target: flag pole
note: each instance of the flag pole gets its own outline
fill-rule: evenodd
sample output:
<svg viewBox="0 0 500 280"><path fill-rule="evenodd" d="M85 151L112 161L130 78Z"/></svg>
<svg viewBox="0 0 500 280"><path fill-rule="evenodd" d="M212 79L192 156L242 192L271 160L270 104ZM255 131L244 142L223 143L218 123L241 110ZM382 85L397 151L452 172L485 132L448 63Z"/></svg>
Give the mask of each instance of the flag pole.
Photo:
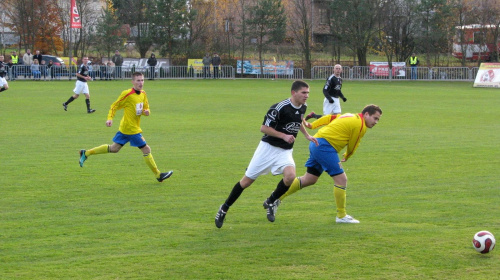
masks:
<svg viewBox="0 0 500 280"><path fill-rule="evenodd" d="M72 36L72 29L71 24L70 22L69 39L69 67L68 65L69 73L69 80L71 80L72 76L72 69L71 65L72 57L72 50L71 46Z"/></svg>

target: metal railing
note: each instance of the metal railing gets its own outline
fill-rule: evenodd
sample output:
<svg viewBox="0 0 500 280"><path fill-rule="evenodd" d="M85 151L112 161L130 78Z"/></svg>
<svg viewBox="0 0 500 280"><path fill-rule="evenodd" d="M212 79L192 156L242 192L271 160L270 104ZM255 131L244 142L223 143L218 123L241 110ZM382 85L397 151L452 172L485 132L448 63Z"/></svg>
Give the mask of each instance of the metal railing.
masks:
<svg viewBox="0 0 500 280"><path fill-rule="evenodd" d="M403 67L393 71L389 71L383 74L379 74L371 71L370 66L355 66L351 68L349 67L343 66L343 70L341 77L346 80L409 80L421 80L464 81L474 81L478 71L478 67L471 68L465 67L417 67L412 69L411 67ZM311 71L311 75L312 79L327 79L333 72L333 66L314 66Z"/></svg>
<svg viewBox="0 0 500 280"><path fill-rule="evenodd" d="M395 71L380 74L370 70L370 66L355 66L353 67L343 66L342 78L346 80L388 80L409 81L414 80L437 81L474 81L478 71L478 67L469 68L467 67L417 67L412 69L411 67L402 67ZM187 66L137 67L120 67L100 65L92 65L89 71L89 75L95 80L115 80L130 79L133 72L139 72L143 73L146 79L210 79L214 78L225 79L236 79L236 72L234 67L226 65L221 66L217 75L214 74L212 66L206 74L202 70ZM30 66L20 65L15 65L9 68L6 77L11 81L18 80L67 80L76 79L77 67L52 66L40 65L39 69L40 73L34 73ZM258 74L251 77L259 79L287 79L291 80L304 79L304 71L300 68L294 68L292 72L287 74L279 73ZM311 80L317 79L326 80L333 72L333 66L316 66L311 69Z"/></svg>

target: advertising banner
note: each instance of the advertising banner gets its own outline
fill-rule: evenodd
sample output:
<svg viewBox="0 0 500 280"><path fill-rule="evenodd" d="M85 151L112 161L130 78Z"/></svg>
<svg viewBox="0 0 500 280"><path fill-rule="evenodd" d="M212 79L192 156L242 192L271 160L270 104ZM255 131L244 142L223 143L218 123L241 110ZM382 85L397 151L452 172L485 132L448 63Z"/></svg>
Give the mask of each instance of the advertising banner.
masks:
<svg viewBox="0 0 500 280"><path fill-rule="evenodd" d="M389 75L389 66L388 62L370 62L370 73L375 76L384 76L388 77ZM404 62L392 62L392 76L394 77L398 76L399 77L404 77L406 74L406 63Z"/></svg>
<svg viewBox="0 0 500 280"><path fill-rule="evenodd" d="M258 75L256 74L281 75L293 75L293 71L294 61L285 61L263 60L263 73L261 73L260 60L243 60L243 74L253 74ZM237 69L236 73L241 74L241 70L242 61L237 59Z"/></svg>
<svg viewBox="0 0 500 280"><path fill-rule="evenodd" d="M193 68L195 71L195 73L201 73L203 69L203 65L202 60L204 59L188 59L188 67L193 67Z"/></svg>
<svg viewBox="0 0 500 280"><path fill-rule="evenodd" d="M481 64L477 73L473 87L487 87L500 88L500 63L481 63Z"/></svg>
<svg viewBox="0 0 500 280"><path fill-rule="evenodd" d="M71 14L70 12L71 18L71 28L82 28L81 20L76 4L76 0L71 0Z"/></svg>

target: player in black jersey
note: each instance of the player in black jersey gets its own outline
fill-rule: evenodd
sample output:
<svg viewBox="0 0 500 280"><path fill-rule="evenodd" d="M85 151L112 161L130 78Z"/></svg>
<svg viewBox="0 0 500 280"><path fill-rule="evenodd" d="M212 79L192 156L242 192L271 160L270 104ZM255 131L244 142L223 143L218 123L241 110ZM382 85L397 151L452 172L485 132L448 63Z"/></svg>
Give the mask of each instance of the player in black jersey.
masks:
<svg viewBox="0 0 500 280"><path fill-rule="evenodd" d="M275 201L285 193L295 178L295 165L292 154L293 150L293 145L299 130L305 135L306 139L318 145L317 141L314 137L310 136L302 124L302 120L307 108L306 101L309 95L309 85L302 81L296 81L292 84L291 93L291 97L271 106L264 118L260 131L264 134L242 179L236 183L224 204L221 205L215 217L215 223L218 228L222 227L227 212L232 204L236 201L243 191L253 183L260 175L264 175L270 172L274 175L283 174L283 178L278 184L276 188L270 196L263 203L264 208L267 209L267 218L270 222L274 222L276 205Z"/></svg>
<svg viewBox="0 0 500 280"><path fill-rule="evenodd" d="M324 115L336 115L341 114L340 98L345 102L347 101L341 90L342 86L342 80L341 76L342 70L342 65L338 64L334 66L334 72L327 80L323 89L323 93L325 97L323 104L323 115L316 114L312 112L305 117L305 121L313 118L319 119Z"/></svg>
<svg viewBox="0 0 500 280"><path fill-rule="evenodd" d="M4 56L2 55L0 55L0 92L7 90L9 87L5 77L7 77L6 76L8 72L8 68L7 63L4 62Z"/></svg>
<svg viewBox="0 0 500 280"><path fill-rule="evenodd" d="M90 96L87 81L92 80L92 79L89 75L89 71L87 65L88 61L88 57L84 56L82 59L82 63L79 70L76 74L77 79L75 87L73 91L75 93L67 101L62 104L65 111L67 111L68 104L79 97L82 92L86 97L86 101L87 111L89 114L95 112L95 110L90 108Z"/></svg>

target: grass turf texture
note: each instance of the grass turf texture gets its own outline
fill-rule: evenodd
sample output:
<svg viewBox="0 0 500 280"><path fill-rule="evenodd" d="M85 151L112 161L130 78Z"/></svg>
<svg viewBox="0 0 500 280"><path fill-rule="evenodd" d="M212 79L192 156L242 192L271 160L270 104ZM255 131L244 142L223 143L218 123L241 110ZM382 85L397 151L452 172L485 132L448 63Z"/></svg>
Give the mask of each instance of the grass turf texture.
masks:
<svg viewBox="0 0 500 280"><path fill-rule="evenodd" d="M499 204L500 126L498 122L499 91L494 89L472 89L471 83L417 82L344 82L344 92L349 101L342 103L343 112L359 112L365 104L379 104L384 112L379 124L367 132L356 154L344 166L349 177L347 211L362 222L358 225L336 225L332 180L323 174L317 184L288 197L279 209L275 223L268 223L262 202L276 186L281 177L262 176L242 195L229 212L223 229L214 226L214 215L244 171L261 137L259 129L268 106L289 96L291 81L228 80L172 81L145 82L151 106L151 116L142 118L143 133L161 171L174 170L174 176L159 184L144 162L140 151L127 145L119 153L89 157L83 169L78 166L78 151L111 142L123 112L118 113L112 128L104 126L109 106L123 90L131 86L130 81L90 82L91 102L97 113L87 114L83 97L74 101L65 113L61 105L71 94L75 82L10 82L10 90L0 93L1 130L0 147L1 174L0 179L0 279L495 279L500 269L500 251L481 256L472 248L471 239L478 230L489 230L500 239ZM307 142L300 132L294 152L298 175L302 175L308 154ZM322 81L312 81L308 111L322 112Z"/></svg>

